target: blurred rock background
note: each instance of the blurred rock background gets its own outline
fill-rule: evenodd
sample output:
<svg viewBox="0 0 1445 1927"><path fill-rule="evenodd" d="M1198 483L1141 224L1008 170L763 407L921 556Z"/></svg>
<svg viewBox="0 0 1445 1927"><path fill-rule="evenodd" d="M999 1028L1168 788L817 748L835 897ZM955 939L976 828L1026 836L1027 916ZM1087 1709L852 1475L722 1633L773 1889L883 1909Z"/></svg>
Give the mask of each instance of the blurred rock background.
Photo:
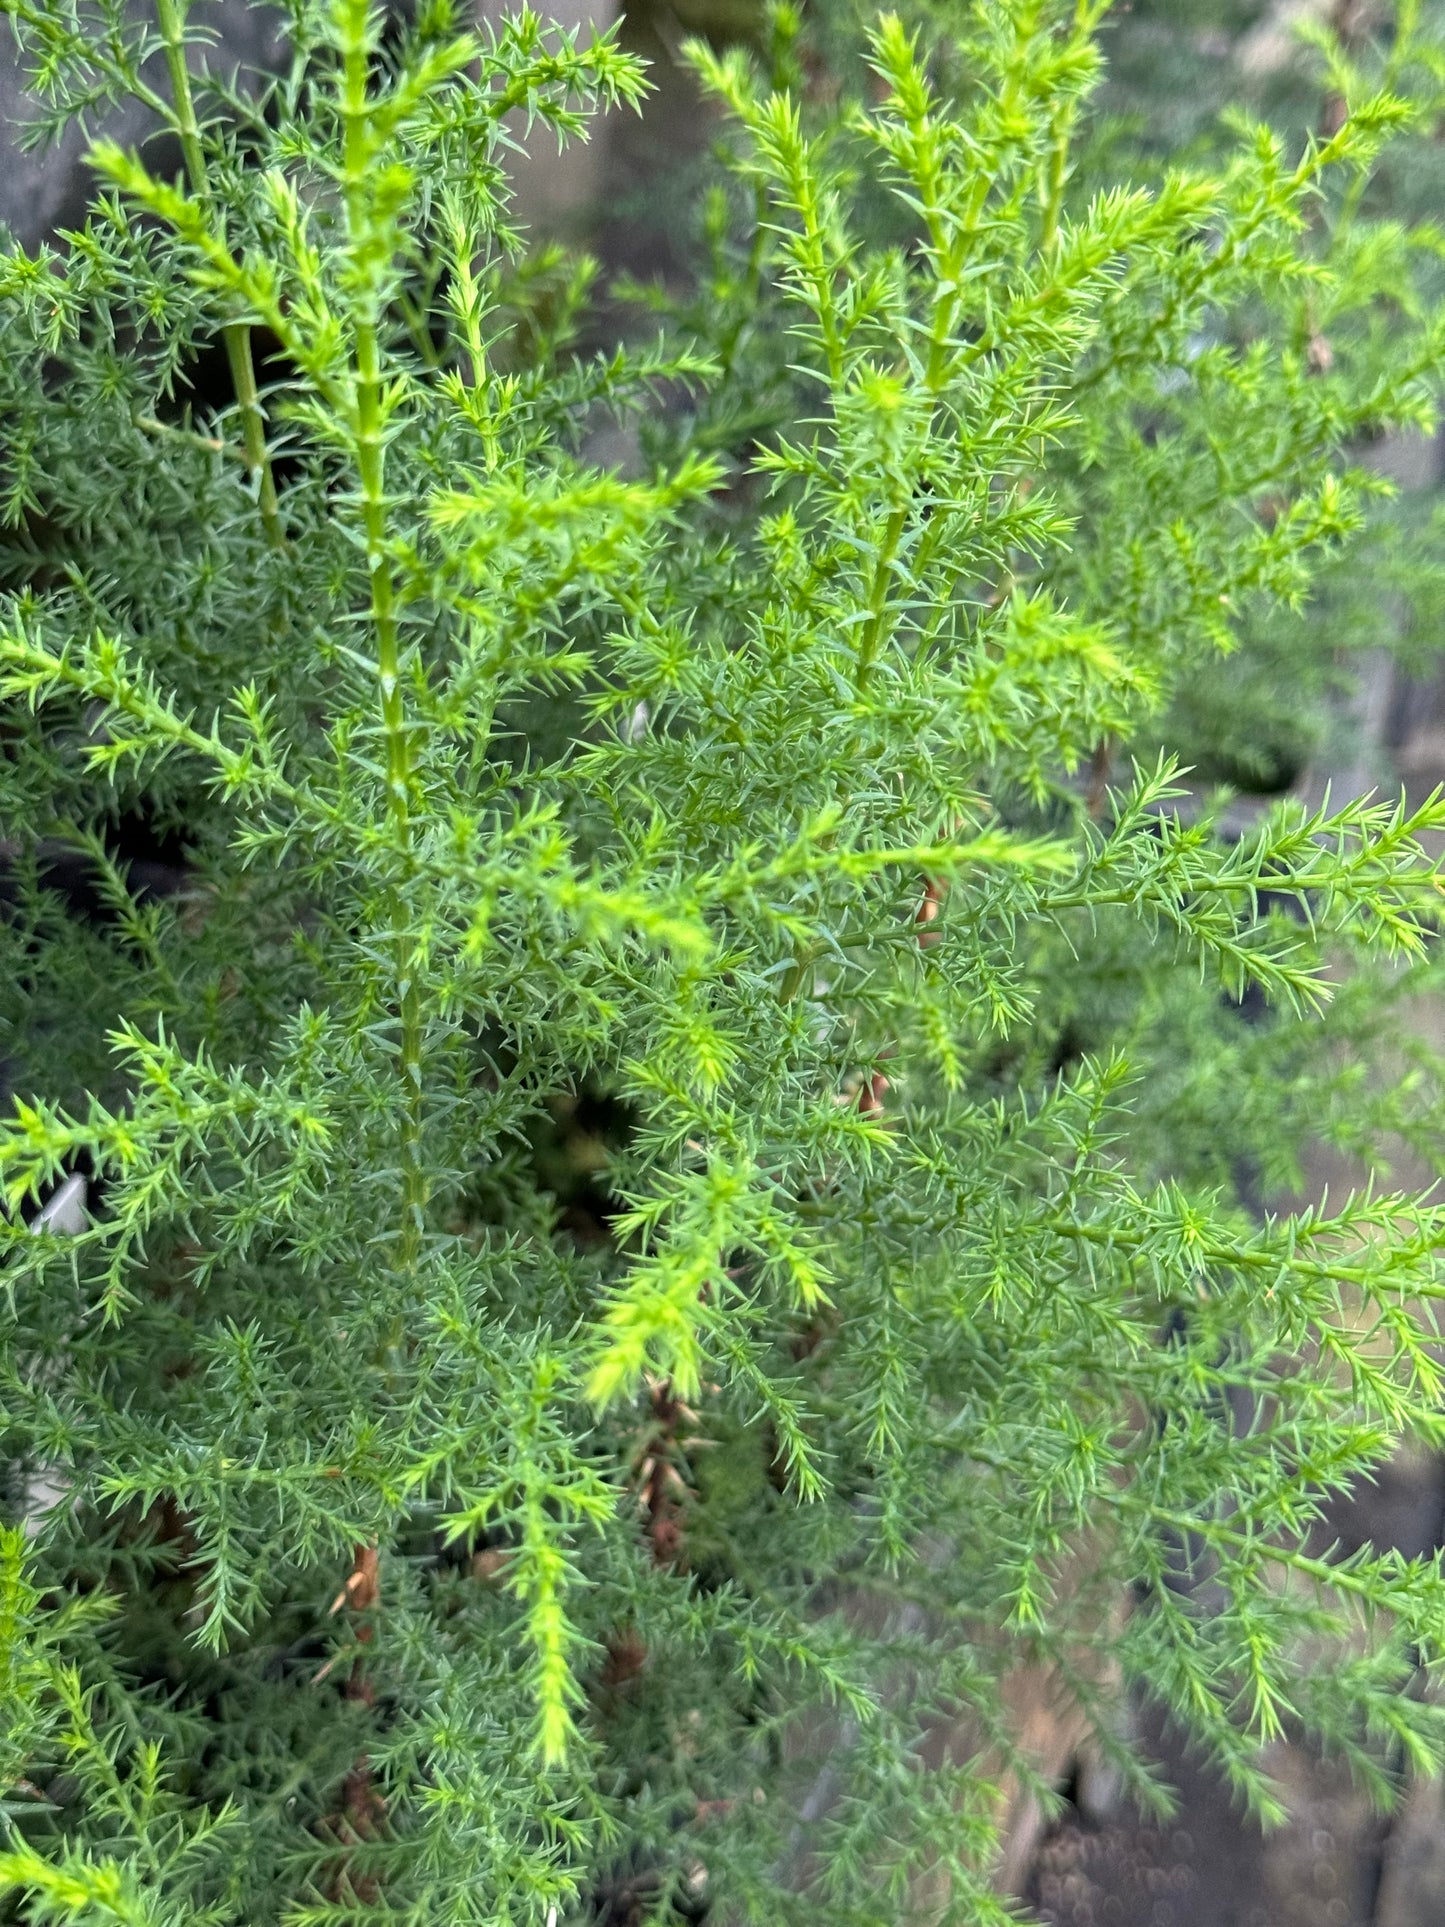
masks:
<svg viewBox="0 0 1445 1927"><path fill-rule="evenodd" d="M28 104L17 68L13 43L7 26L0 29L0 220L29 249L57 230L82 219L88 191L84 154L87 137L77 128L71 128L58 146L31 150L18 133L28 116ZM214 42L212 56L225 70L252 71L273 65L281 53L280 16L263 4L252 5L246 0L198 0L192 11L193 22ZM96 122L92 132L104 131L125 144L139 144L153 131L143 108L132 105Z"/></svg>

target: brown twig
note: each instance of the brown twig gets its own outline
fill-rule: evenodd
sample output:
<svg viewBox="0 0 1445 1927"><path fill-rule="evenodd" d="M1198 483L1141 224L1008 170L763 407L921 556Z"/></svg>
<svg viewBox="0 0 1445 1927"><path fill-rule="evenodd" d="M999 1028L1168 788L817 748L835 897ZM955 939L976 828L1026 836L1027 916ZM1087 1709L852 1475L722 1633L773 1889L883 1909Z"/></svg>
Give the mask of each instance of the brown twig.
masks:
<svg viewBox="0 0 1445 1927"><path fill-rule="evenodd" d="M680 1571L686 1570L686 1502L690 1490L677 1464L684 1435L696 1428L697 1413L677 1396L668 1378L649 1382L653 1420L633 1461L633 1478L646 1522L645 1529L656 1565Z"/></svg>
<svg viewBox="0 0 1445 1927"><path fill-rule="evenodd" d="M386 1801L376 1787L368 1753L362 1752L342 1782L340 1811L331 1817L329 1828L343 1849L352 1849L377 1838L385 1825ZM357 1616L371 1614L379 1602L379 1552L375 1546L363 1544L355 1548L352 1569L329 1609L332 1616L344 1609ZM375 1875L356 1875L349 1851L341 1859L333 1884L333 1899L340 1901L350 1894L365 1905L375 1905L381 1891ZM366 1665L365 1652L358 1650L342 1692L346 1699L370 1709L375 1703L375 1688ZM364 1648L373 1641L375 1628L369 1619L362 1619L355 1633L357 1648Z"/></svg>
<svg viewBox="0 0 1445 1927"><path fill-rule="evenodd" d="M696 1432L697 1412L677 1396L670 1379L648 1379L652 1419L639 1439L631 1461L629 1483L638 1500L653 1561L659 1567L681 1573L687 1571L686 1506L691 1491L678 1464L684 1439ZM597 1682L609 1693L642 1675L650 1655L645 1641L634 1626L624 1624L607 1637L605 1645L606 1656Z"/></svg>

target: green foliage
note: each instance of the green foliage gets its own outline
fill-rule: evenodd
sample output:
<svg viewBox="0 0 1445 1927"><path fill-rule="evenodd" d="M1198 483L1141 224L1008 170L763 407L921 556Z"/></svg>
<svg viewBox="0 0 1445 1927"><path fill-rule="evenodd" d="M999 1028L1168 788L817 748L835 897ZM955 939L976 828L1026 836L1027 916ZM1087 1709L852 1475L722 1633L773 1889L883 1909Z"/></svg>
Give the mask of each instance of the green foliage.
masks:
<svg viewBox="0 0 1445 1927"><path fill-rule="evenodd" d="M1441 1210L1380 1183L1318 1211L1251 1211L1244 1177L1282 1182L1321 1132L1374 1163L1399 1133L1438 1162L1431 1062L1378 1090L1364 1072L1402 994L1432 985L1444 802L1276 808L1240 837L1157 750L1190 680L1232 649L1268 684L1310 651L1309 600L1383 490L1349 450L1394 424L1428 424L1445 323L1429 292L1434 235L1374 218L1362 187L1430 104L1397 57L1320 138L1239 125L1216 155L1124 179L1089 147L1101 7L1018 0L871 32L859 85L806 89L792 16L775 11L768 62L692 50L727 130L695 289L647 294L662 334L594 354L581 345L590 268L525 253L505 211L514 114L571 137L595 106L638 100L642 75L608 38L585 49L523 14L492 38L460 32L447 0L386 31L361 0L292 0L290 67L254 95L211 74L179 0L131 13L4 0L53 122L138 92L173 132L184 173L100 143L92 218L52 250L0 259L5 837L16 850L0 965L19 1069L3 1135L3 1409L21 1531L3 1544L6 1830L15 1917L157 1922L994 1921L995 1779L1018 1771L999 1682L1022 1657L1048 1662L1113 1746L1109 1664L1166 1699L1262 1815L1277 1809L1258 1752L1287 1723L1336 1747L1383 1797L1388 1746L1432 1766L1445 1750L1440 1711L1400 1687L1445 1641L1439 1566L1322 1543L1320 1511L1408 1436L1438 1437ZM132 814L185 836L186 890L147 897L111 853ZM47 884L57 846L86 859L105 917L80 926ZM63 1234L34 1209L73 1168L93 1181L87 1226ZM185 394L218 343L235 400L198 416ZM945 1725L956 1766L925 1770L920 1733ZM595 458L610 418L629 428L628 462Z"/></svg>
<svg viewBox="0 0 1445 1927"><path fill-rule="evenodd" d="M1381 87L1409 96L1414 112L1373 166L1350 180L1327 230L1338 270L1338 292L1314 311L1313 355L1328 364L1341 313L1375 332L1378 351L1388 354L1395 317L1378 303L1380 272L1393 279L1408 254L1410 288L1399 290L1412 323L1441 292L1438 211L1445 180L1436 132L1445 60L1440 9L1406 0L1395 19L1372 19L1370 10L1338 5L1295 20L1292 31L1258 11L1219 0L1162 8L1146 0L1105 28L1110 74L1101 92L1100 159L1113 143L1163 166L1186 140L1194 154L1217 150L1229 124L1219 111L1245 103L1299 142ZM1349 766L1359 755L1340 727L1340 696L1364 652L1385 647L1426 672L1441 614L1439 491L1415 488L1373 508L1366 532L1314 575L1308 652L1297 647L1297 625L1255 618L1235 654L1193 666L1173 695L1163 737L1195 766L1248 789L1279 789L1312 757Z"/></svg>

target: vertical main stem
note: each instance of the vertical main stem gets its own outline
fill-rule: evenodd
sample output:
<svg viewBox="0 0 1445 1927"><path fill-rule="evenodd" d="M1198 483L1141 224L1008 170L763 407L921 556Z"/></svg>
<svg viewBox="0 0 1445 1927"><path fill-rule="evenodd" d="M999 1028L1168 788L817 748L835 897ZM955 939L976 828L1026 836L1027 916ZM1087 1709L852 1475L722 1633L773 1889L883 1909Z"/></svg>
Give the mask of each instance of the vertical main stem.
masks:
<svg viewBox="0 0 1445 1927"><path fill-rule="evenodd" d="M919 157L928 169L923 187L926 221L944 291L939 294L930 327L930 348L925 380L930 395L936 398L942 392L949 374L949 355L968 246L976 233L992 183L986 175L975 181L955 229L951 234L945 217L942 184L929 143L933 132L926 117L909 123ZM907 524L909 501L896 503L890 514L875 562L868 603L868 617L859 643L856 680L860 689L865 685L890 633L889 589Z"/></svg>
<svg viewBox="0 0 1445 1927"><path fill-rule="evenodd" d="M1039 251L1045 256L1052 251L1057 241L1067 178L1071 128L1070 116L1062 112L1056 118L1050 146L1043 191Z"/></svg>
<svg viewBox="0 0 1445 1927"><path fill-rule="evenodd" d="M274 548L284 546L284 533L266 438L264 417L261 407L252 351L250 327L243 323L225 324L222 331L229 367L241 417L242 441L248 467L258 482L258 504L267 539Z"/></svg>
<svg viewBox="0 0 1445 1927"><path fill-rule="evenodd" d="M1053 249L1058 239L1065 189L1067 184L1077 101L1072 95L1054 112L1050 144L1041 193L1040 253L1047 254ZM1089 39L1107 7L1096 0L1075 0L1070 51L1078 51L1089 44Z"/></svg>
<svg viewBox="0 0 1445 1927"><path fill-rule="evenodd" d="M268 542L276 548L284 545L284 534L269 455L252 351L250 327L243 323L223 324L222 335L241 419L242 443L248 468L257 480L259 510ZM177 0L156 0L158 23L170 80L177 128L192 192L201 202L210 205L210 185L186 60L183 23Z"/></svg>
<svg viewBox="0 0 1445 1927"><path fill-rule="evenodd" d="M386 553L387 525L381 357L373 294L363 285L355 311L356 394L354 428L386 761L386 807L404 862L413 849L411 741L402 686L400 638L392 567ZM414 1270L420 1255L430 1188L422 1155L423 1111L423 1015L416 940L410 929L403 892L395 886L389 893L400 1035L398 1062L403 1089L400 1141L403 1197L397 1259L402 1270ZM345 47L344 91L346 200L350 243L362 254L373 244L366 202L368 64L363 17L353 23Z"/></svg>
<svg viewBox="0 0 1445 1927"><path fill-rule="evenodd" d="M866 683L884 639L888 615L888 594L891 575L906 525L908 504L902 503L895 506L890 514L876 561L870 590L868 619L860 641L857 657L857 682L860 690Z"/></svg>
<svg viewBox="0 0 1445 1927"><path fill-rule="evenodd" d="M381 386L377 330L369 319L357 328L357 437L363 523L367 546L372 615L377 644L377 667L386 755L387 808L404 855L412 848L410 737L401 682L400 641L391 568L385 553L386 527L384 460L380 416ZM421 1156L422 1102L422 1003L416 968L416 946L400 890L391 892L398 1003L401 1028L399 1063L404 1090L401 1136L403 1187L403 1223L399 1245L403 1267L413 1267L419 1253L429 1189Z"/></svg>

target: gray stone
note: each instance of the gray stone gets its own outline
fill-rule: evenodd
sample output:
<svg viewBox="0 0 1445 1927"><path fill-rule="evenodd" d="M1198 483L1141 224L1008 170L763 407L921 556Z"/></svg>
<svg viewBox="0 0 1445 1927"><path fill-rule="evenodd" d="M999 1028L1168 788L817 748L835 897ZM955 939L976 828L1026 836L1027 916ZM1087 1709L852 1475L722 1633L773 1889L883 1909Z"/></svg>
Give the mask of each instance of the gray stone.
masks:
<svg viewBox="0 0 1445 1927"><path fill-rule="evenodd" d="M92 187L84 156L91 136L102 133L127 145L139 145L156 131L154 117L133 102L97 119L88 132L72 126L57 146L26 151L19 133L32 111L16 46L8 27L0 26L0 222L29 250L59 229L80 223ZM553 138L537 127L526 136L528 152L513 163L517 219L537 237L560 235L568 239L590 226L605 187L608 125L594 123L588 138L572 142L560 153ZM273 69L281 54L280 16L273 8L253 0L199 0L191 9L192 24L205 30L212 44L194 49L191 63L223 71L262 72ZM541 10L564 30L603 31L616 20L617 0L547 0ZM510 0L478 0L477 17L482 27L495 29L513 8ZM163 64L147 76L161 93L166 90ZM527 133L521 116L507 129L515 141Z"/></svg>
<svg viewBox="0 0 1445 1927"><path fill-rule="evenodd" d="M91 138L102 133L127 145L138 145L155 132L154 118L140 104L128 103L96 118L88 131L72 124L58 144L37 150L22 147L20 133L34 109L27 92L23 63L8 24L0 27L0 222L29 250L59 228L80 223L91 191L91 176L84 157ZM201 0L191 11L192 22L212 37L213 45L193 50L192 65L207 64L220 71L258 72L274 66L281 47L277 12L248 0ZM164 85L163 70L154 80L159 91Z"/></svg>
<svg viewBox="0 0 1445 1927"><path fill-rule="evenodd" d="M1371 1927L1437 1927L1445 1917L1445 1788L1437 1781L1415 1781L1388 1837L1384 1853L1379 1893Z"/></svg>

